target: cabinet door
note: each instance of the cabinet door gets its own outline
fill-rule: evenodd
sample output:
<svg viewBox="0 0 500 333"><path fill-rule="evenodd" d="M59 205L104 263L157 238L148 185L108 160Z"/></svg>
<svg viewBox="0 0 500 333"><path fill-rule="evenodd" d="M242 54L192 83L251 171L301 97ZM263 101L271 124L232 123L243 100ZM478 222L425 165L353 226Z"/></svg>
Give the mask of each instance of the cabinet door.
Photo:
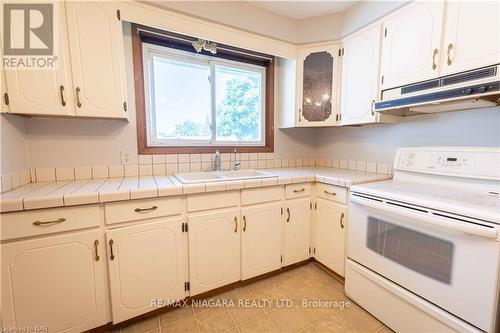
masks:
<svg viewBox="0 0 500 333"><path fill-rule="evenodd" d="M434 78L439 75L439 60L443 55L440 49L444 11L444 1L424 1L412 3L399 13L384 22L384 35L382 47L382 66L381 70L382 80L382 89L385 89Z"/></svg>
<svg viewBox="0 0 500 333"><path fill-rule="evenodd" d="M377 118L373 110L373 104L378 97L379 67L381 35L381 25L376 25L368 30L348 39L343 42L341 99L341 125L363 124L376 122Z"/></svg>
<svg viewBox="0 0 500 333"><path fill-rule="evenodd" d="M451 1L447 3L445 36L443 40L443 52L447 52L442 58L442 74L444 75L456 73L486 66L500 63L500 2L496 1L476 1L472 2L462 1Z"/></svg>
<svg viewBox="0 0 500 333"><path fill-rule="evenodd" d="M67 6L68 28L74 86L76 101L76 112L78 116L106 117L117 118L126 118L127 114L124 109L125 93L124 47L123 42L122 22L118 19L117 14L116 1L68 1Z"/></svg>
<svg viewBox="0 0 500 333"><path fill-rule="evenodd" d="M8 113L9 111L8 98L6 86L5 75L5 71L3 66L0 66L0 92L1 94L0 99L1 97L0 106L0 112L4 113ZM2 37L0 34L0 59L3 59L3 53L2 48L3 46ZM0 14L2 14L0 10Z"/></svg>
<svg viewBox="0 0 500 333"><path fill-rule="evenodd" d="M105 249L103 237L99 230L67 234L62 236L54 236L33 240L2 244L2 324L7 327L35 327L48 326L48 332L81 332L105 324L107 320L106 286L107 282L105 270Z"/></svg>
<svg viewBox="0 0 500 333"><path fill-rule="evenodd" d="M310 243L309 241L311 216L310 211L310 199L308 198L287 201L285 209L284 236L284 265L288 265L302 261L309 258L309 249Z"/></svg>
<svg viewBox="0 0 500 333"><path fill-rule="evenodd" d="M16 69L12 68L5 71L6 80L9 97L9 104L10 112L18 114L47 115L61 115L65 116L74 115L73 92L69 55L65 13L64 8L65 2L51 2L59 15L56 26L59 27L58 42L54 44L60 46L57 54L57 61L55 67L37 70L20 67ZM16 35L12 38L25 37L21 35Z"/></svg>
<svg viewBox="0 0 500 333"><path fill-rule="evenodd" d="M216 288L241 280L240 257L240 233L238 225L239 221L239 209L233 209L220 212L207 212L194 215L188 217L189 258L190 290L190 294L195 295Z"/></svg>
<svg viewBox="0 0 500 333"><path fill-rule="evenodd" d="M340 82L339 67L339 47L336 45L327 47L308 49L304 49L300 51L298 68L298 104L298 122L299 126L309 127L316 126L331 126L337 124L338 114L338 87Z"/></svg>
<svg viewBox="0 0 500 333"><path fill-rule="evenodd" d="M318 197L317 202L315 240L315 259L342 276L344 276L345 254L345 240L347 220L345 207Z"/></svg>
<svg viewBox="0 0 500 333"><path fill-rule="evenodd" d="M184 264L187 259L185 252L185 243L182 231L182 223L180 219L142 224L107 231L107 238L109 273L113 322L117 323L155 309L151 305L151 300L158 299L175 301L185 298L184 284L186 280L184 276Z"/></svg>
<svg viewBox="0 0 500 333"><path fill-rule="evenodd" d="M281 268L281 243L282 235L281 230L282 226L281 219L281 203L275 203L243 208L242 211L242 232L241 236L242 266L242 279L246 279Z"/></svg>

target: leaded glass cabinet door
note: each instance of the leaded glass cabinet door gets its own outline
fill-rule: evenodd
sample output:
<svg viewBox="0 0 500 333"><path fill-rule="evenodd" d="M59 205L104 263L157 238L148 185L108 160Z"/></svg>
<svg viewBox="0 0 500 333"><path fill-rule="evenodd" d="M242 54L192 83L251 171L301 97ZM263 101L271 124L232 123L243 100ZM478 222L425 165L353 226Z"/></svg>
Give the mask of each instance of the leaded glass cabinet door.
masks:
<svg viewBox="0 0 500 333"><path fill-rule="evenodd" d="M338 45L324 47L311 49L311 48L301 50L300 55L299 67L298 94L299 98L298 105L298 122L299 126L333 126L337 124L339 119L338 112L338 101L339 69L339 47Z"/></svg>

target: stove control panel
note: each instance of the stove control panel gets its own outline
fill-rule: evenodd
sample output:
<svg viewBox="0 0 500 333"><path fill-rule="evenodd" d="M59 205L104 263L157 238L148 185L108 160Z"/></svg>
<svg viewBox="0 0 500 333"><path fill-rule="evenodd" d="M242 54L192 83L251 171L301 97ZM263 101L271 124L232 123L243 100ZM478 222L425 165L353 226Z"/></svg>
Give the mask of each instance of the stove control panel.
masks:
<svg viewBox="0 0 500 333"><path fill-rule="evenodd" d="M394 163L394 170L400 170L454 176L473 178L490 179L500 179L500 148L496 147L418 147L414 148L402 148L398 149Z"/></svg>

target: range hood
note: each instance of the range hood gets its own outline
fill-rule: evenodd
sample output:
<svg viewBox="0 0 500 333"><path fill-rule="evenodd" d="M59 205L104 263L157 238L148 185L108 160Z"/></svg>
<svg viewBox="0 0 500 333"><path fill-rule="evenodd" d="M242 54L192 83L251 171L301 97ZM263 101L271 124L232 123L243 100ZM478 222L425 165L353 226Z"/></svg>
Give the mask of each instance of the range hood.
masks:
<svg viewBox="0 0 500 333"><path fill-rule="evenodd" d="M442 77L401 87L389 89L382 92L382 100L378 102L374 103L374 111L384 114L388 114L405 116L479 108L495 106L500 104L500 64L488 67L482 68L461 73Z"/></svg>

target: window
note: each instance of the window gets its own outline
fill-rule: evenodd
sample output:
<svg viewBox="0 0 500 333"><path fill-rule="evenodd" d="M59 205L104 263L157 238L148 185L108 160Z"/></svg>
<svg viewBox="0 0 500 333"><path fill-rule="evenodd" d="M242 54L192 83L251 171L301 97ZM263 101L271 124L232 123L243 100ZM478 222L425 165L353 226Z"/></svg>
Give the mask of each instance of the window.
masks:
<svg viewBox="0 0 500 333"><path fill-rule="evenodd" d="M134 42L134 60L136 80L136 103L138 126L139 153L200 152L212 152L216 149L231 152L235 149L242 152L257 152L272 151L273 145L272 89L274 72L272 58L259 58L251 52L247 59L247 52L218 45L217 55L196 52L192 46L190 37L182 36L186 41L179 44L180 35L168 33L167 37L152 34L150 27L145 31L134 25L138 38Z"/></svg>

